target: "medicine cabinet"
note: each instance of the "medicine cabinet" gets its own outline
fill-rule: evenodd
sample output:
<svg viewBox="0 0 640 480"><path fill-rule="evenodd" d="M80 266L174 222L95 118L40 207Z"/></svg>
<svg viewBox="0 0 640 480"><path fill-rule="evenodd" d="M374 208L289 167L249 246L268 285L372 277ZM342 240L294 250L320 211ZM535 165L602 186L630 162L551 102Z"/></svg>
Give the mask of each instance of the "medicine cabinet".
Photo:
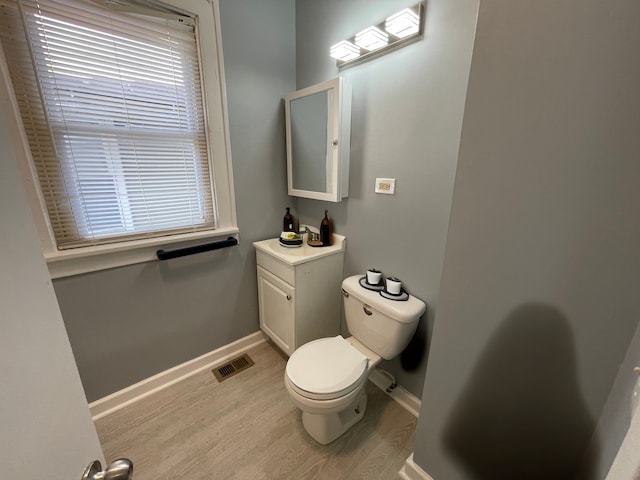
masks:
<svg viewBox="0 0 640 480"><path fill-rule="evenodd" d="M350 141L351 115L351 87L341 76L291 93L285 97L288 194L294 196L336 202L348 196Z"/></svg>

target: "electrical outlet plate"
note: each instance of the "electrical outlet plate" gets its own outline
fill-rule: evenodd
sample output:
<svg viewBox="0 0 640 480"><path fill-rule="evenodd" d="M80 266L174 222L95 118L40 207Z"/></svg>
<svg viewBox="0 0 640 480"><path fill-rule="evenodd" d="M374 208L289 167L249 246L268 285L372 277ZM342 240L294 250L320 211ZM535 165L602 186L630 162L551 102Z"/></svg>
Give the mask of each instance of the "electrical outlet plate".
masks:
<svg viewBox="0 0 640 480"><path fill-rule="evenodd" d="M375 189L375 193L393 195L395 194L395 184L396 180L388 178L376 178Z"/></svg>

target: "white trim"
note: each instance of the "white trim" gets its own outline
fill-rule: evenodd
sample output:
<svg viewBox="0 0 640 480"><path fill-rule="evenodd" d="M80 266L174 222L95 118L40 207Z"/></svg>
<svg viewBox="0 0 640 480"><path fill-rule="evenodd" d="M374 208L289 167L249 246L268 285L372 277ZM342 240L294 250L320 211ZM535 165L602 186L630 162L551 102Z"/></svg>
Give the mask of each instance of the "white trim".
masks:
<svg viewBox="0 0 640 480"><path fill-rule="evenodd" d="M435 480L431 476L427 474L424 470L413 461L413 452L407 459L404 466L398 473L401 479L406 480Z"/></svg>
<svg viewBox="0 0 640 480"><path fill-rule="evenodd" d="M265 342L267 338L261 330L215 350L159 373L114 393L90 403L89 408L94 421L123 408L163 389L237 355L248 349ZM396 387L390 394L386 392L389 382L389 378L376 369L371 372L369 379L372 383L382 390L415 417L419 416L421 401L401 386Z"/></svg>
<svg viewBox="0 0 640 480"><path fill-rule="evenodd" d="M165 236L127 242L121 242L104 245L50 252L44 254L51 278L58 278L150 261L157 260L156 253L158 249L171 249L188 247L206 240L212 241L221 237L236 236L240 230L235 227L191 233Z"/></svg>
<svg viewBox="0 0 640 480"><path fill-rule="evenodd" d="M386 392L386 389L389 385L389 378L385 375L381 373L376 369L374 369L369 376L369 380L386 393L409 412L417 418L419 414L421 404L421 400L399 385L390 393Z"/></svg>
<svg viewBox="0 0 640 480"><path fill-rule="evenodd" d="M46 206L40 190L37 173L32 161L28 141L14 91L4 51L0 47L0 72L7 91L3 90L3 94L10 108L10 112L13 116L13 122L9 122L9 134L13 143L11 146L16 156L22 177L27 199L36 225L41 246L43 252L53 251L53 233L46 211Z"/></svg>
<svg viewBox="0 0 640 480"><path fill-rule="evenodd" d="M224 137L224 144L226 163L226 171L224 189L225 193L225 202L229 204L224 207L228 211L224 216L218 210L219 220L224 221L229 225L238 226L235 196L235 185L234 181L229 119L228 114L228 105L226 83L226 75L224 65L224 59L221 26L221 15L219 9L219 0L206 0L211 6L213 10L216 45L217 74L220 79L219 85L220 89L219 93L222 117L222 123L220 127L222 131L217 134ZM217 189L221 188L220 174L213 171L218 179L217 184L214 177L214 184ZM213 190L216 197L216 202L219 202L217 190ZM217 166L219 171L221 166Z"/></svg>
<svg viewBox="0 0 640 480"><path fill-rule="evenodd" d="M244 351L267 341L266 337L262 332L258 331L222 347L179 365L164 371L89 404L91 414L94 421L104 417L155 393L189 377L240 354Z"/></svg>

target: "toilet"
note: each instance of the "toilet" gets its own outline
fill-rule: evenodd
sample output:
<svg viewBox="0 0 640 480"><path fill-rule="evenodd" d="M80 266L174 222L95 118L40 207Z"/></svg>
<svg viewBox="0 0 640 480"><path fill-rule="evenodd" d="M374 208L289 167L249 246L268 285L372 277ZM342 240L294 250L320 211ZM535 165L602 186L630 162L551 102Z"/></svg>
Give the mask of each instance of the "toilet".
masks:
<svg viewBox="0 0 640 480"><path fill-rule="evenodd" d="M293 352L287 363L284 379L286 388L295 404L302 412L302 423L308 434L321 444L327 444L338 438L363 417L366 410L367 400L365 386L370 372L384 359L392 359L403 351L415 332L420 316L427 310L424 302L410 295L402 296L406 300L384 298L379 291L367 289L361 283L361 274L344 279L342 285L346 323L351 336L345 339L341 336L323 338L306 343Z"/></svg>

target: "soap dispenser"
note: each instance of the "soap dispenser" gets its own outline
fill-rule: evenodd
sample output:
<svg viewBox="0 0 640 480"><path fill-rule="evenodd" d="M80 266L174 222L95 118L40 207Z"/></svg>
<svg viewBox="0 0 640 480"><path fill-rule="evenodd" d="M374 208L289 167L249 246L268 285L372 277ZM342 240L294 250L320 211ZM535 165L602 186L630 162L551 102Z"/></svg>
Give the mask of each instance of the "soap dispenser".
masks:
<svg viewBox="0 0 640 480"><path fill-rule="evenodd" d="M321 222L320 229L320 240L323 246L330 246L332 237L331 224L328 218L328 210L325 210L325 215Z"/></svg>

